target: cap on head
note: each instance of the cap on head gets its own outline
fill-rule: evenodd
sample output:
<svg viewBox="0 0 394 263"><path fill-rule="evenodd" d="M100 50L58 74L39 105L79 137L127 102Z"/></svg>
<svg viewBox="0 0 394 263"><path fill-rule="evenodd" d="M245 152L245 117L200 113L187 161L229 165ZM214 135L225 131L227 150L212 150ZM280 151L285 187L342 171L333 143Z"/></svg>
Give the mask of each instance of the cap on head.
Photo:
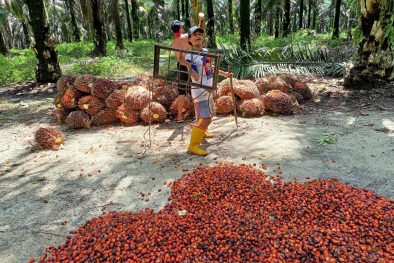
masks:
<svg viewBox="0 0 394 263"><path fill-rule="evenodd" d="M201 31L199 32L204 33L204 29L200 27L196 26L194 26L190 28L188 32L188 38L190 38L193 33L197 31Z"/></svg>
<svg viewBox="0 0 394 263"><path fill-rule="evenodd" d="M174 33L180 32L179 31L181 26L182 28L184 25L184 23L179 21L180 20L174 20L171 25L171 27Z"/></svg>

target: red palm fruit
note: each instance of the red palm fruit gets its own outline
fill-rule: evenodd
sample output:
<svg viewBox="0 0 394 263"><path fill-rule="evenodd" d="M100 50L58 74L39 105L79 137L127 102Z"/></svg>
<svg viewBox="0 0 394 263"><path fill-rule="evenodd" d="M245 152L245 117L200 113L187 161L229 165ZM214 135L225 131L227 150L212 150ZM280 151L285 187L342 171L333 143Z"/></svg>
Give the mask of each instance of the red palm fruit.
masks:
<svg viewBox="0 0 394 263"><path fill-rule="evenodd" d="M304 83L300 81L295 81L294 85L293 86L293 91L295 91L302 95L303 99L306 100L310 100L312 97L312 92L310 88Z"/></svg>
<svg viewBox="0 0 394 263"><path fill-rule="evenodd" d="M177 89L175 86L169 87L164 86L160 86L153 90L152 98L152 102L153 101L160 103L166 110L169 110L173 101L177 98L178 94Z"/></svg>
<svg viewBox="0 0 394 263"><path fill-rule="evenodd" d="M293 112L293 104L291 99L289 95L278 90L270 90L264 97L264 104L265 108L277 113L284 114L292 114Z"/></svg>
<svg viewBox="0 0 394 263"><path fill-rule="evenodd" d="M35 133L35 139L36 141L42 148L47 149L58 149L65 140L65 137L63 133L59 130L55 128L39 128Z"/></svg>
<svg viewBox="0 0 394 263"><path fill-rule="evenodd" d="M126 124L129 125L136 123L139 119L139 115L138 111L133 110L128 107L127 104L124 103L118 107L116 111L117 112L117 116L121 122Z"/></svg>
<svg viewBox="0 0 394 263"><path fill-rule="evenodd" d="M67 127L70 128L74 129L89 128L90 126L90 122L88 114L82 111L73 111L71 112L70 112L65 121Z"/></svg>
<svg viewBox="0 0 394 263"><path fill-rule="evenodd" d="M242 99L248 99L257 98L260 94L260 93L257 87L252 80L238 80L236 84L235 86L234 84L234 91L237 96Z"/></svg>
<svg viewBox="0 0 394 263"><path fill-rule="evenodd" d="M264 104L261 100L257 98L252 98L254 99L246 100L241 100L238 105L238 109L240 113L243 117L252 117L260 115L264 113Z"/></svg>
<svg viewBox="0 0 394 263"><path fill-rule="evenodd" d="M270 85L268 79L268 77L262 77L258 79L257 79L255 83L261 95L262 95L266 94L270 89L271 91Z"/></svg>
<svg viewBox="0 0 394 263"><path fill-rule="evenodd" d="M59 94L62 95L64 94L67 88L75 86L74 85L74 83L77 77L76 75L68 74L69 75L64 75L60 77L56 84L57 88Z"/></svg>
<svg viewBox="0 0 394 263"><path fill-rule="evenodd" d="M68 87L70 88L67 88L63 96L62 96L60 100L60 104L64 106L63 107L70 109L77 107L77 102L80 97L82 97L83 93L78 90L72 87Z"/></svg>
<svg viewBox="0 0 394 263"><path fill-rule="evenodd" d="M90 95L82 97L81 97L78 102L78 104L79 108L83 110L91 116L97 113L105 107L105 106L104 102L97 97Z"/></svg>
<svg viewBox="0 0 394 263"><path fill-rule="evenodd" d="M114 81L107 79L96 78L93 82L93 86L91 90L91 94L99 98L104 99L105 99L112 93L117 89L117 87Z"/></svg>
<svg viewBox="0 0 394 263"><path fill-rule="evenodd" d="M216 101L216 110L217 114L229 114L233 112L234 110L234 105L233 107L234 102L233 101L232 96L220 96Z"/></svg>
<svg viewBox="0 0 394 263"><path fill-rule="evenodd" d="M149 123L149 115L151 123L160 123L164 121L167 115L166 109L159 103L157 102L150 102L148 105L143 108L140 115L142 120L146 123Z"/></svg>
<svg viewBox="0 0 394 263"><path fill-rule="evenodd" d="M128 89L125 96L125 102L131 109L136 110L140 110L148 104L150 98L149 97L149 93L147 89L141 86L133 86L129 88Z"/></svg>
<svg viewBox="0 0 394 263"><path fill-rule="evenodd" d="M76 89L86 93L91 93L91 89L93 88L94 83L93 83L96 78L93 75L89 74L85 74L77 77L74 83L74 86Z"/></svg>
<svg viewBox="0 0 394 263"><path fill-rule="evenodd" d="M290 86L282 79L278 76L272 76L268 78L268 82L269 80L270 90L279 90L285 93L288 93Z"/></svg>
<svg viewBox="0 0 394 263"><path fill-rule="evenodd" d="M217 91L218 97L225 96L232 96L231 86L230 79L224 79L219 83L217 89L218 87L218 93ZM233 79L233 86L237 85L238 81L237 79Z"/></svg>
<svg viewBox="0 0 394 263"><path fill-rule="evenodd" d="M91 119L91 125L98 126L116 123L120 121L119 120L117 117L117 113L116 110L106 108L96 113L98 114L93 115Z"/></svg>
<svg viewBox="0 0 394 263"><path fill-rule="evenodd" d="M148 73L144 74L142 74L138 75L136 79L134 81L134 85L141 86L147 88L148 88L149 82L151 80L149 80L152 76L152 74Z"/></svg>
<svg viewBox="0 0 394 263"><path fill-rule="evenodd" d="M120 90L116 90L111 94L109 95L105 101L105 103L107 107L115 110L125 102L125 97L127 90L125 89L118 89Z"/></svg>
<svg viewBox="0 0 394 263"><path fill-rule="evenodd" d="M58 94L60 95L57 95L54 99L54 104L56 108L61 108L63 107L62 102L62 95Z"/></svg>

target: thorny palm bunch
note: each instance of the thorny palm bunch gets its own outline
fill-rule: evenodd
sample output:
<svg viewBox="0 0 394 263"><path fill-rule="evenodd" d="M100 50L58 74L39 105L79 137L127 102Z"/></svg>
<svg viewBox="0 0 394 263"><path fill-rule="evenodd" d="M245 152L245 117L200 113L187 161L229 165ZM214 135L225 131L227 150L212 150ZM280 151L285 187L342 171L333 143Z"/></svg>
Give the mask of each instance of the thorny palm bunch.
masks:
<svg viewBox="0 0 394 263"><path fill-rule="evenodd" d="M242 79L250 77L257 78L268 75L274 75L277 73L291 73L298 74L313 73L325 76L341 76L345 63L353 53L354 49L350 48L351 52L343 48L329 48L323 45L320 46L316 45L312 46L296 44L286 46L282 48L275 47L271 49L264 47L254 51L248 49L244 49L239 46L224 47L223 43L219 43L222 54L220 68L226 68L230 66L235 77Z"/></svg>

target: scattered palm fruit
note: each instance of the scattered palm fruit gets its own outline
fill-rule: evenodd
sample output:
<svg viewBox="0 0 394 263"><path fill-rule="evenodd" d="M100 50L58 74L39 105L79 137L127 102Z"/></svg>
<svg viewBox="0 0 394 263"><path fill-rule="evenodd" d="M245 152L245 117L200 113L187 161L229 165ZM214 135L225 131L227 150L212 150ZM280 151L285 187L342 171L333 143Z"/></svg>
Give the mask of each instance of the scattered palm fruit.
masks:
<svg viewBox="0 0 394 263"><path fill-rule="evenodd" d="M96 78L93 82L93 86L91 90L91 94L99 98L104 99L105 99L112 93L117 89L117 87L114 81L108 79Z"/></svg>
<svg viewBox="0 0 394 263"><path fill-rule="evenodd" d="M65 121L65 123L68 128L74 129L89 128L90 126L90 122L88 114L82 111L73 111L71 112L70 112Z"/></svg>
<svg viewBox="0 0 394 263"><path fill-rule="evenodd" d="M105 103L108 108L115 109L115 110L124 103L125 99L126 91L128 90L124 89L118 89L120 90L115 90L113 93L109 95L105 101Z"/></svg>
<svg viewBox="0 0 394 263"><path fill-rule="evenodd" d="M152 100L159 103L167 110L169 110L173 101L177 98L178 94L176 87L173 86L171 87L160 86L153 90Z"/></svg>
<svg viewBox="0 0 394 263"><path fill-rule="evenodd" d="M185 174L172 185L170 200L173 202L157 213L148 208L137 213L112 211L102 216L93 218L71 235L67 235L65 243L45 250L52 255L43 258L43 262L287 262L355 262L394 262L394 224L392 220L394 216L394 201L374 194L373 191L352 187L336 179L322 180L313 180L302 183L283 182L249 165L235 165L225 164L217 167L200 167L191 174Z"/></svg>
<svg viewBox="0 0 394 263"><path fill-rule="evenodd" d="M263 97L265 109L268 109L274 112L282 114L292 114L293 112L292 100L291 99L288 95L278 90L271 90Z"/></svg>
<svg viewBox="0 0 394 263"><path fill-rule="evenodd" d="M128 89L125 96L125 102L131 109L136 110L140 110L146 106L148 104L149 100L149 93L147 89L141 86L133 86L129 88Z"/></svg>
<svg viewBox="0 0 394 263"><path fill-rule="evenodd" d="M217 114L228 114L234 112L234 103L232 97L233 96L229 96L225 95L227 96L222 96L217 99L216 102L216 110Z"/></svg>
<svg viewBox="0 0 394 263"><path fill-rule="evenodd" d="M271 90L278 90L283 92L284 93L288 93L289 89L291 88L283 79L278 76L271 76L268 78L270 89Z"/></svg>
<svg viewBox="0 0 394 263"><path fill-rule="evenodd" d="M264 104L261 100L257 98L252 98L254 99L246 100L241 100L238 105L238 109L240 113L243 117L252 117L256 116L261 115L264 113Z"/></svg>
<svg viewBox="0 0 394 263"><path fill-rule="evenodd" d="M116 112L117 112L117 116L120 120L121 122L126 124L129 125L136 123L139 119L139 112L131 109L127 104L124 103L120 106L119 106Z"/></svg>
<svg viewBox="0 0 394 263"><path fill-rule="evenodd" d="M260 94L260 93L256 85L250 80L238 80L236 84L235 86L234 84L234 92L239 98L244 99L248 99L257 98Z"/></svg>
<svg viewBox="0 0 394 263"><path fill-rule="evenodd" d="M74 83L77 76L76 75L68 74L69 75L64 75L60 77L56 84L59 95L63 95L65 92L67 88L75 86L74 85Z"/></svg>
<svg viewBox="0 0 394 263"><path fill-rule="evenodd" d="M149 123L149 117L151 122L152 123L160 123L164 121L167 115L166 109L159 103L157 102L150 102L148 105L143 108L140 114L141 120L145 122L145 123Z"/></svg>
<svg viewBox="0 0 394 263"><path fill-rule="evenodd" d="M262 77L258 79L257 79L255 83L261 95L265 94L270 90L271 90L269 82L267 77Z"/></svg>
<svg viewBox="0 0 394 263"><path fill-rule="evenodd" d="M36 141L42 148L47 149L59 149L62 144L64 143L65 139L65 137L63 133L59 130L55 128L39 128L35 133L35 139Z"/></svg>
<svg viewBox="0 0 394 263"><path fill-rule="evenodd" d="M95 126L99 126L104 125L111 124L119 122L119 119L117 118L117 114L116 110L106 108L96 113L98 114L93 115L91 119L91 125Z"/></svg>
<svg viewBox="0 0 394 263"><path fill-rule="evenodd" d="M77 77L74 83L74 86L76 89L85 93L91 93L91 89L92 89L94 85L93 83L96 78L93 75L89 74L85 74Z"/></svg>
<svg viewBox="0 0 394 263"><path fill-rule="evenodd" d="M293 86L293 91L295 91L302 95L302 96L304 100L308 100L312 99L312 92L310 88L304 83L300 81L296 81Z"/></svg>
<svg viewBox="0 0 394 263"><path fill-rule="evenodd" d="M104 102L97 97L95 96L90 95L82 97L81 97L78 102L78 104L79 108L87 113L92 116L93 115L97 113L105 107L105 106Z"/></svg>
<svg viewBox="0 0 394 263"><path fill-rule="evenodd" d="M72 87L70 87L66 89L65 93L61 96L60 100L60 104L64 107L69 109L76 108L77 106L77 102L80 97L82 97L82 93L78 90Z"/></svg>

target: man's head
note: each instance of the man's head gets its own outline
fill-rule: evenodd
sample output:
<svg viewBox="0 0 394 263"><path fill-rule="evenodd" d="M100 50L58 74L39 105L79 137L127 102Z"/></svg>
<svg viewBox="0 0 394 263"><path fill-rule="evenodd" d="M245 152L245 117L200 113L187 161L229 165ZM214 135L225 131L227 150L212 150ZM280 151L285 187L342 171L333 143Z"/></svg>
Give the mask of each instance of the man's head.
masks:
<svg viewBox="0 0 394 263"><path fill-rule="evenodd" d="M204 40L204 29L200 27L196 26L194 26L188 30L188 36L189 44L193 46L193 44L199 43L199 45L201 41L201 45Z"/></svg>
<svg viewBox="0 0 394 263"><path fill-rule="evenodd" d="M183 29L184 23L179 21L180 20L174 20L171 25L171 27L174 33L178 33L179 32L182 27Z"/></svg>

